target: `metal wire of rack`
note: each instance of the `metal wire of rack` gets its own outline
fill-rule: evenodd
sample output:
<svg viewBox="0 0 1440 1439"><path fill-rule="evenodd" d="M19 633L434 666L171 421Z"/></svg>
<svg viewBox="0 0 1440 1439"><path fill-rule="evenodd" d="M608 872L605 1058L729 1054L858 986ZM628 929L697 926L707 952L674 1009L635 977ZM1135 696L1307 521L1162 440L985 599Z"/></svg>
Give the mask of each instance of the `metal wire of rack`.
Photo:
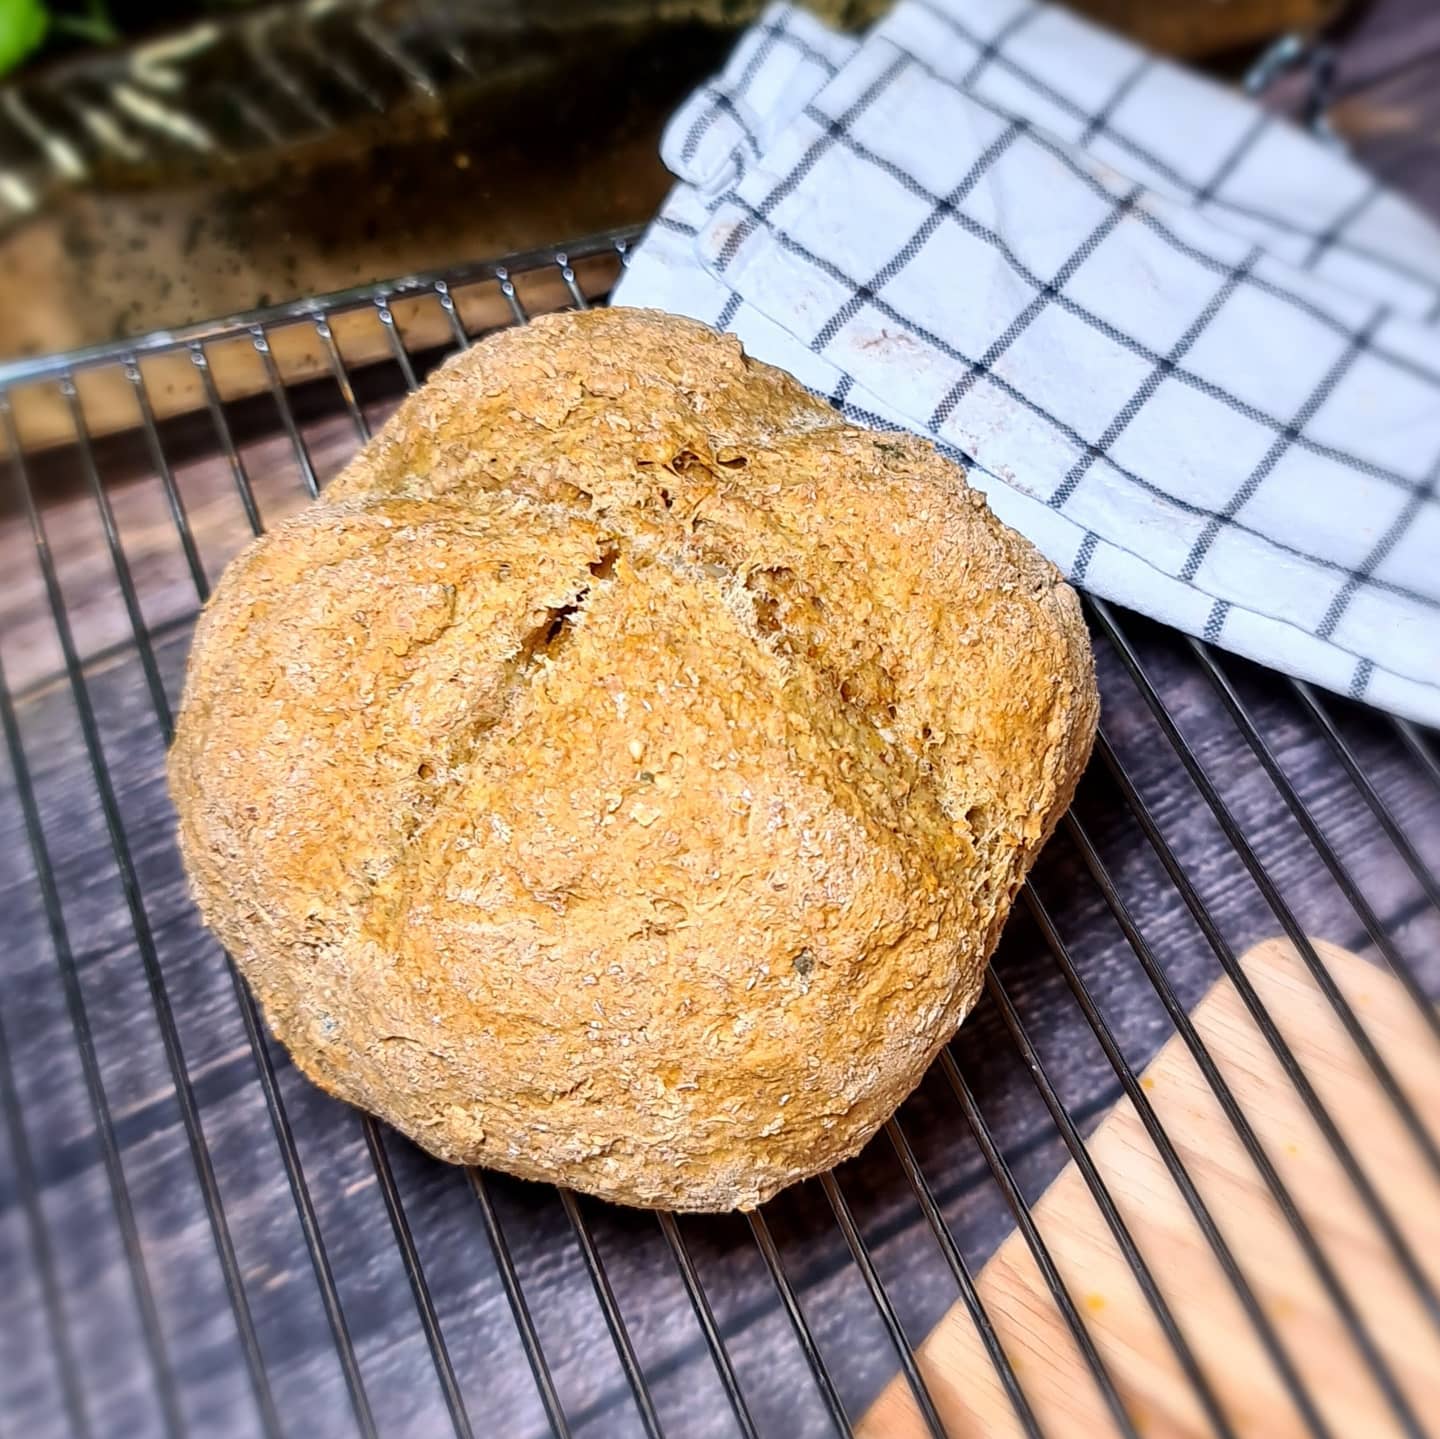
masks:
<svg viewBox="0 0 1440 1439"><path fill-rule="evenodd" d="M1105 711L1093 771L1019 902L978 1009L914 1096L859 1159L741 1219L636 1214L478 1171L452 1172L302 1083L266 1034L255 1000L193 919L175 856L161 770L190 628L218 570L243 541L310 497L444 354L536 311L603 300L634 236L627 234L292 304L206 326L0 368L0 425L12 493L0 529L10 597L0 608L0 715L9 767L0 814L8 952L0 990L0 1433L608 1435L882 1433L866 1409L892 1380L908 1389L911 1433L969 1433L966 1403L920 1343L953 1304L973 1331L1014 1434L1064 1434L985 1285L985 1261L1016 1232L1111 1431L1133 1438L1154 1425L1117 1369L1117 1353L1038 1199L1063 1164L1074 1164L1174 1368L1175 1433L1258 1433L1226 1394L1211 1348L1091 1151L1096 1125L1117 1104L1130 1106L1237 1307L1236 1344L1270 1375L1291 1432L1338 1437L1348 1430L1305 1343L1259 1295L1222 1210L1145 1084L1145 1064L1174 1035L1191 1057L1366 1376L1374 1434L1436 1432L1363 1287L1316 1230L1316 1195L1298 1193L1191 1010L1219 976L1233 986L1421 1320L1440 1332L1434 1265L1360 1137L1342 1128L1242 957L1253 941L1283 934L1411 1144L1416 1190L1433 1207L1440 1178L1436 1122L1409 1094L1403 1054L1383 1053L1313 936L1322 930L1390 972L1439 1041L1440 767L1435 736L1270 675L1090 598Z"/></svg>

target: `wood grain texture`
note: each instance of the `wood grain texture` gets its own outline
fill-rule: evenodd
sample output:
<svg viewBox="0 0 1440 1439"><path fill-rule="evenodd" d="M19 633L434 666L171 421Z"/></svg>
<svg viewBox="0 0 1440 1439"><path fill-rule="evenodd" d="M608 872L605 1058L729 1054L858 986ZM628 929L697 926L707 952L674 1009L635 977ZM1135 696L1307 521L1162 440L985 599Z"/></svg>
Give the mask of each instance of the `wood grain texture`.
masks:
<svg viewBox="0 0 1440 1439"><path fill-rule="evenodd" d="M1354 7L1355 19L1334 49L1334 72L1329 97L1329 117L1335 131L1357 159L1382 182L1404 194L1434 218L1440 218L1440 8L1420 0L1377 0ZM1280 112L1301 116L1311 76L1302 68L1279 79L1265 97L1266 105Z"/></svg>
<svg viewBox="0 0 1440 1439"><path fill-rule="evenodd" d="M87 433L98 437L135 431L142 422L135 389L121 365L111 364L80 371L75 380ZM69 406L55 381L18 384L9 391L23 447L29 454L72 444L76 424ZM188 348L160 352L140 359L139 366L153 411L160 421L198 413L206 406L206 392ZM288 386L331 381L331 362L312 318L269 325L264 333L281 380ZM248 332L206 346L209 371L219 395L228 403L266 394L269 378ZM346 367L360 373L394 360L391 339L372 305L334 312L329 324ZM454 341L451 323L434 292L395 297L389 306L395 327L410 352L421 354ZM512 308L494 279L455 285L450 293L466 332L477 336L512 322ZM513 283L517 300L531 316L546 313L573 303L560 269L548 266L518 273ZM612 287L619 270L619 256L611 253L577 259L573 267L577 285L586 296L602 296ZM0 438L0 455L9 448Z"/></svg>
<svg viewBox="0 0 1440 1439"><path fill-rule="evenodd" d="M1402 1432L1270 1193L1179 1037L1169 1040L1146 1070L1141 1084L1327 1423L1336 1434L1378 1436ZM1227 978L1202 999L1191 1017L1417 1414L1440 1413L1440 1337L1375 1227L1346 1184L1336 1160ZM1277 1439L1308 1431L1259 1346L1238 1300L1129 1101L1123 1100L1089 1141L1089 1151L1238 1435ZM1440 1279L1440 1209L1433 1203L1433 1175L1314 987L1293 945L1274 939L1251 949L1242 964L1434 1283ZM1076 1166L1071 1164L1034 1207L1038 1225L1138 1429L1150 1439L1212 1433L1195 1395ZM979 1275L978 1289L1045 1433L1058 1439L1106 1433L1113 1422L1023 1238L1012 1234ZM959 1305L947 1314L920 1350L921 1366L953 1435L997 1438L1022 1431L966 1311ZM1422 1115L1440 1116L1440 1047L1399 984L1335 945L1318 946L1340 986L1385 1052L1405 1056L1404 1085ZM863 1419L861 1439L900 1439L925 1432L909 1388L897 1377Z"/></svg>

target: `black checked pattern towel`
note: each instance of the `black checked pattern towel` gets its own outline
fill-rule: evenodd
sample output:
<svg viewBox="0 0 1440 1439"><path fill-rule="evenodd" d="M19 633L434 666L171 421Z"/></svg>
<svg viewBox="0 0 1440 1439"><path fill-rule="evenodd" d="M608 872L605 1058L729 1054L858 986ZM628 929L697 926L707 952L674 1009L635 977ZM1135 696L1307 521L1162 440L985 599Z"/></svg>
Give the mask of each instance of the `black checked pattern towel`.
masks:
<svg viewBox="0 0 1440 1439"><path fill-rule="evenodd" d="M796 8L776 5L743 38L724 73L690 99L669 125L662 152L679 181L620 282L617 303L658 306L736 331L753 355L784 367L860 423L913 428L960 455L997 512L1085 587L1261 662L1432 724L1440 715L1440 230L1346 159L1234 93L1152 57L1061 10L1016 0L904 0L861 40L836 35Z"/></svg>

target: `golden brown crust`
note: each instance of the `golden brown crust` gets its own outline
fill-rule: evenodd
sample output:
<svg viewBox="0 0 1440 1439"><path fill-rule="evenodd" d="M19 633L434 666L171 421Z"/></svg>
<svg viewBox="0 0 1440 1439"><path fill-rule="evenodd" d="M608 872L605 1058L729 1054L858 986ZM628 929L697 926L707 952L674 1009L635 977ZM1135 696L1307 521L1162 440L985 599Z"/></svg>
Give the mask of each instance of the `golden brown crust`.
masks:
<svg viewBox="0 0 1440 1439"><path fill-rule="evenodd" d="M309 511L262 538L229 568L200 623L170 765L183 849L204 916L231 950L298 1064L324 1087L383 1116L441 1157L559 1182L621 1202L696 1209L748 1207L857 1151L912 1087L971 1006L1015 889L1073 794L1098 715L1089 645L1074 594L1026 541L1001 526L956 469L918 439L852 429L787 377L701 325L652 312L619 310L549 317L497 335L445 365Z"/></svg>

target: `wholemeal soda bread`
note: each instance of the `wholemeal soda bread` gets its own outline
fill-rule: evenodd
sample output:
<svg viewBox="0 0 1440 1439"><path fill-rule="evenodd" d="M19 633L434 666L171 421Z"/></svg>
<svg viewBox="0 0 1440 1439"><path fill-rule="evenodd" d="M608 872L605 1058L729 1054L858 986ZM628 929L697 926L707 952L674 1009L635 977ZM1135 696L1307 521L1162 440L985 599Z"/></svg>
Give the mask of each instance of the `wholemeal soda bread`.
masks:
<svg viewBox="0 0 1440 1439"><path fill-rule="evenodd" d="M169 770L184 854L203 915L229 949L300 1068L326 1089L383 1117L439 1157L560 1183L616 1201L680 1209L746 1208L856 1152L910 1091L971 1007L1016 889L1073 794L1098 718L1091 654L1076 596L1028 542L999 523L957 468L919 439L851 427L782 372L747 359L735 339L654 311L554 315L491 337L442 367L310 509L258 540L229 567L199 622Z"/></svg>

